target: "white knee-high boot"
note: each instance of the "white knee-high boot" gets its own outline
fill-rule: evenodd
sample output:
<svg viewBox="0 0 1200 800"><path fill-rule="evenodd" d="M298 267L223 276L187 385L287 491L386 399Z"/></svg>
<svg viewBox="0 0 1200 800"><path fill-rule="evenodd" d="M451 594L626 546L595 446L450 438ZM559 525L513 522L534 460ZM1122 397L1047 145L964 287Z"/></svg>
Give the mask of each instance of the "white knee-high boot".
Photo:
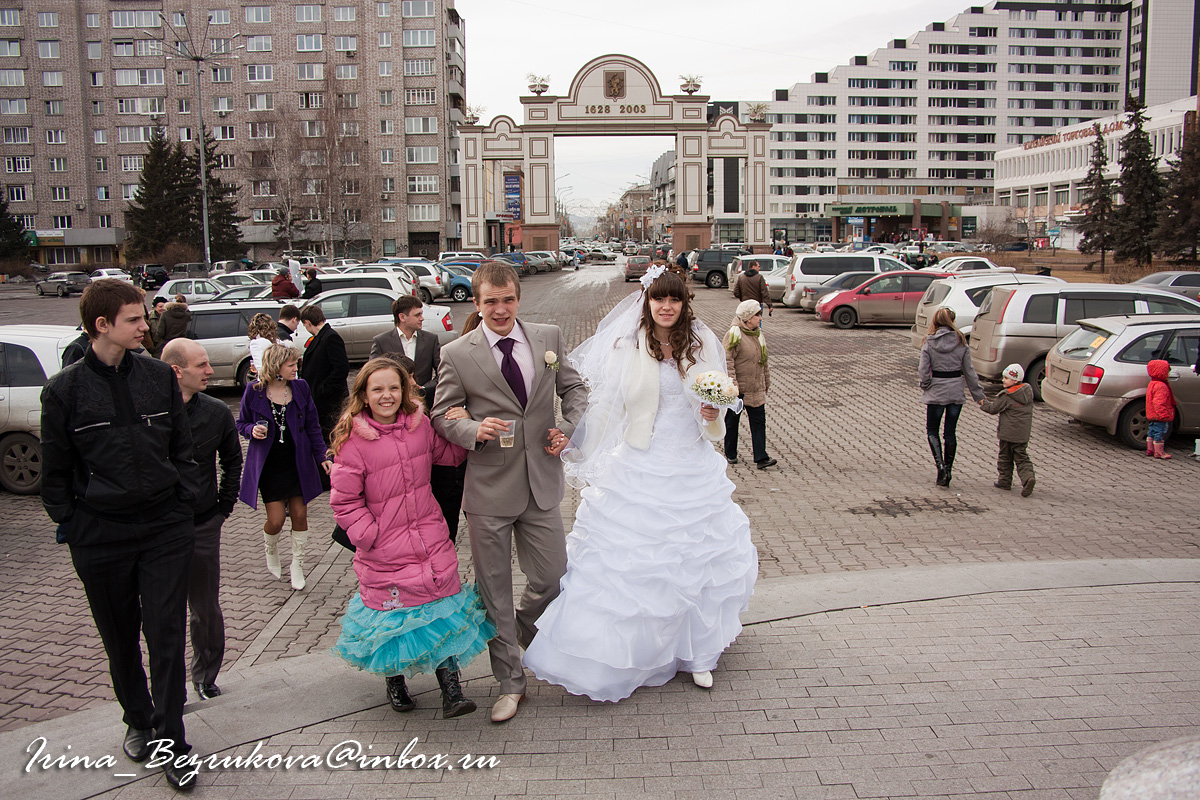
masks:
<svg viewBox="0 0 1200 800"><path fill-rule="evenodd" d="M281 578L281 565L279 557L278 546L279 534L272 535L264 532L265 549L267 568L270 574L277 579Z"/></svg>
<svg viewBox="0 0 1200 800"><path fill-rule="evenodd" d="M306 583L304 572L304 560L308 534L308 530L292 530L291 535L292 544L291 579L292 588L297 591L304 590Z"/></svg>

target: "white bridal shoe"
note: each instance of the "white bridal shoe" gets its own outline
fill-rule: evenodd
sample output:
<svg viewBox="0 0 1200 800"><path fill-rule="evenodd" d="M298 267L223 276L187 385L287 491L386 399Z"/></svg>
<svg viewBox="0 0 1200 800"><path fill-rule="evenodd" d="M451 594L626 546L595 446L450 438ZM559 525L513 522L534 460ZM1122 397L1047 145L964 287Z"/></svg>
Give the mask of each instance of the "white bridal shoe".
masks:
<svg viewBox="0 0 1200 800"><path fill-rule="evenodd" d="M693 682L699 687L707 689L713 687L713 679L711 671L704 671L706 672L692 673Z"/></svg>

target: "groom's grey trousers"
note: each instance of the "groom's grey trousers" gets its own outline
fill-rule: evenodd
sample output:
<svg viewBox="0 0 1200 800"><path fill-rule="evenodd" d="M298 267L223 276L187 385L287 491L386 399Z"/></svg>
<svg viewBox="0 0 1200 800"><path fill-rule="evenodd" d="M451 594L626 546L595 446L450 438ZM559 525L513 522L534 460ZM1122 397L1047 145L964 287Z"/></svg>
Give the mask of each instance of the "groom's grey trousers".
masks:
<svg viewBox="0 0 1200 800"><path fill-rule="evenodd" d="M526 680L521 658L521 648L528 646L536 632L535 623L550 602L559 594L561 578L566 570L565 536L560 507L545 511L539 509L531 494L526 508L518 517L499 517L466 513L476 582L490 620L497 626L497 635L489 644L492 669L501 694L521 694L525 692ZM511 555L514 540L519 565L527 580L527 586L514 613Z"/></svg>

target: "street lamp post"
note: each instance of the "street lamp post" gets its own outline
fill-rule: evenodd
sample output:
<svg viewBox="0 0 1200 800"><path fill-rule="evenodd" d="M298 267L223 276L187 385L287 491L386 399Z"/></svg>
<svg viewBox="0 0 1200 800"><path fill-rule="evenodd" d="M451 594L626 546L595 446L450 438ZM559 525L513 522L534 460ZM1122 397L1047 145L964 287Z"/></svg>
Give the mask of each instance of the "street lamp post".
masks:
<svg viewBox="0 0 1200 800"><path fill-rule="evenodd" d="M232 54L234 41L242 35L239 31L228 39L228 48L205 55L203 51L204 38L198 45L191 40L190 32L186 40L179 36L179 31L163 16L161 20L164 26L176 36L177 45L174 49L176 56L165 56L166 60L177 57L195 62L196 78L196 109L199 128L198 137L198 152L200 179L203 247L206 269L212 266L209 215L209 202L207 176L207 157L203 111L202 81L204 65L218 61L224 58L238 58ZM164 35L163 40L163 51L168 51ZM156 36L149 31L142 31L148 35Z"/></svg>

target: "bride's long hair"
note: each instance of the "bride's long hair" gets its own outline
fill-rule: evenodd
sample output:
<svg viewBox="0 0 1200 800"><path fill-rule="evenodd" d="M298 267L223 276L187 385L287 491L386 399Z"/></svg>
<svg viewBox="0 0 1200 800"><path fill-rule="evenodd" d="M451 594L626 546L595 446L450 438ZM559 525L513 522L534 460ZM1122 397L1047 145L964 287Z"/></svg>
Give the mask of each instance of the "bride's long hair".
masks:
<svg viewBox="0 0 1200 800"><path fill-rule="evenodd" d="M682 302L681 313L667 336L681 376L697 362L697 353L701 347L701 340L694 330L694 315L691 305L692 294L684 279L674 272L668 271L655 279L645 294L639 328L645 332L650 354L658 361L664 361L664 356L661 345L653 333L655 325L650 306L651 299L674 298Z"/></svg>

